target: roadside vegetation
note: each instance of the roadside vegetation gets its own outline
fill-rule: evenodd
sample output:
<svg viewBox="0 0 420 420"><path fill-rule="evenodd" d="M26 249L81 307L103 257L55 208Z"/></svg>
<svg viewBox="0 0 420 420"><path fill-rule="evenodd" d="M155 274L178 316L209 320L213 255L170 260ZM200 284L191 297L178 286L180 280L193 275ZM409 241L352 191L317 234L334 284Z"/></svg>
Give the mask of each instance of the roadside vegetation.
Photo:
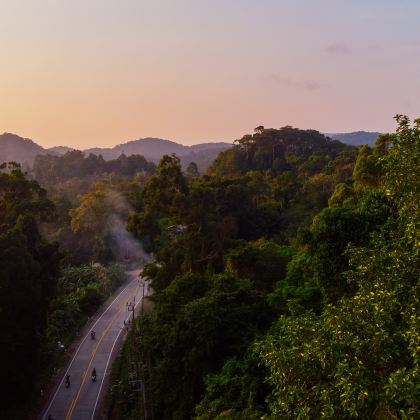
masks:
<svg viewBox="0 0 420 420"><path fill-rule="evenodd" d="M156 174L147 180L139 197L138 210L129 220L129 228L155 252L156 259L142 271L153 281L155 312L138 320L137 353L141 359L137 360L126 353L124 366L114 384L112 397L114 406L109 418L144 418L144 410L138 394L129 389L129 379L144 380L148 415L161 419L216 419L343 418L414 419L419 417L419 261L418 257L420 120L411 123L406 117L397 116L397 133L380 136L374 146L351 147L328 139L319 133L286 127L279 130L257 127L254 134L245 136L231 149L222 153L204 176L186 177L176 156L166 156L159 163ZM144 365L139 379L133 366L142 360Z"/></svg>
<svg viewBox="0 0 420 420"><path fill-rule="evenodd" d="M350 147L314 131L293 128L269 129L260 126L220 154L203 176L192 164L184 174L178 156L164 156L156 167L140 156L109 161L71 151L62 157L39 157L26 175L16 163L0 165L0 391L2 398L0 418L25 418L40 395L40 388L79 329L123 280L123 266L116 263L132 260L143 263L144 254L134 235L155 258L142 271L151 281L153 310L146 312L135 322L134 332L114 366L109 397L109 419L278 419L342 418L411 419L420 418L419 392L420 306L418 239L419 221L419 189L420 123L398 115L396 133L379 136L374 146Z"/></svg>
<svg viewBox="0 0 420 420"><path fill-rule="evenodd" d="M104 163L102 159L83 156L76 152L70 152L63 157L44 157L36 159L35 169L25 174L18 164L11 162L0 165L0 325L2 332L0 339L0 392L2 396L0 419L26 418L37 403L52 374L62 362L62 357L81 328L125 278L125 264L129 259L138 261L142 252L141 247L133 241L124 227L130 208L130 202L144 181L156 167L139 155ZM40 180L32 178L34 173Z"/></svg>

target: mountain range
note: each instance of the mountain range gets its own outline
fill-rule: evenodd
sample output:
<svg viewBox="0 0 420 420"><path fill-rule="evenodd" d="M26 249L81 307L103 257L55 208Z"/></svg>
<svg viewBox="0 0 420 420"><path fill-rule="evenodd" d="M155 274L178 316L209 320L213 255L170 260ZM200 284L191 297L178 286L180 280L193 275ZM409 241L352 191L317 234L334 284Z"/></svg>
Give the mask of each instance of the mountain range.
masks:
<svg viewBox="0 0 420 420"><path fill-rule="evenodd" d="M129 156L135 154L143 155L148 160L154 162L158 162L163 155L174 153L179 156L184 167L186 167L190 162L194 161L201 172L205 171L211 164L220 152L228 148L233 147L231 143L220 142L214 143L205 143L189 146L185 146L172 141L155 138L145 138L117 145L111 148L91 148L82 151L87 155L91 153L97 155L101 155L105 160L109 160L117 158L122 154ZM74 149L64 146L60 146L49 148L44 148L33 141L11 133L5 133L0 136L0 162L12 161L31 166L37 154L46 154L61 155Z"/></svg>
<svg viewBox="0 0 420 420"><path fill-rule="evenodd" d="M355 131L357 132L343 133L326 133L327 136L333 139L341 141L343 143L356 146L366 144L370 146L373 146L377 138L381 134L378 132Z"/></svg>
<svg viewBox="0 0 420 420"><path fill-rule="evenodd" d="M214 160L220 152L233 146L231 143L220 142L214 143L205 143L187 146L168 140L156 138L142 138L144 139L135 140L120 144L112 148L93 148L84 150L84 153L89 154L101 155L106 160L116 159L122 154L128 155L138 154L142 155L148 160L154 162L158 162L163 155L173 153L180 157L184 167L193 161L197 164L200 171L204 171Z"/></svg>
<svg viewBox="0 0 420 420"><path fill-rule="evenodd" d="M56 154L55 152L45 149L30 139L24 138L12 133L5 133L0 136L0 163L5 162L12 161L24 164L31 165L36 155L49 153Z"/></svg>
<svg viewBox="0 0 420 420"><path fill-rule="evenodd" d="M123 143L110 148L91 148L82 151L86 154L91 153L97 155L101 155L106 160L114 159L118 157L122 154L128 155L138 154L142 155L148 160L154 162L158 162L163 155L174 153L179 156L184 167L193 161L197 164L200 172L205 171L212 163L218 155L222 151L232 147L232 143L221 142L209 143L203 143L190 146L186 146L169 140L148 137ZM30 139L24 138L12 133L5 133L0 136L0 163L6 161L13 161L31 166L36 155L41 154L49 154L60 155L75 149L64 146L53 147L48 149L42 147ZM358 131L349 133L330 133L326 135L341 142L357 146L363 144L373 145L379 133L373 132Z"/></svg>

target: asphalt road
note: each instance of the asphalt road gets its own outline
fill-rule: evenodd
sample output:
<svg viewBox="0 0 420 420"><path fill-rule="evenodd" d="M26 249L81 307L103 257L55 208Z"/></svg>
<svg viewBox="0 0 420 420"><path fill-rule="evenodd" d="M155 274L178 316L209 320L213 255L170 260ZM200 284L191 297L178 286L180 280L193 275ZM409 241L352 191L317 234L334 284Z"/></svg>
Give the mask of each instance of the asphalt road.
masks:
<svg viewBox="0 0 420 420"><path fill-rule="evenodd" d="M131 304L136 305L136 310L142 305L143 287L145 287L144 294L146 296L147 286L143 286L144 282L139 281L138 271L128 272L129 279L123 289L117 292L111 303L103 308L90 328L96 332L96 338L92 340L88 329L67 367L59 384L49 399L41 418L47 420L50 414L56 420L89 420L99 418L99 407L104 388L104 382L111 369L112 361L115 356L115 349L117 341L125 331L124 322L132 319L132 312L127 311ZM91 372L94 367L97 372L97 382L91 382ZM67 372L70 376L70 388L65 388L65 379Z"/></svg>

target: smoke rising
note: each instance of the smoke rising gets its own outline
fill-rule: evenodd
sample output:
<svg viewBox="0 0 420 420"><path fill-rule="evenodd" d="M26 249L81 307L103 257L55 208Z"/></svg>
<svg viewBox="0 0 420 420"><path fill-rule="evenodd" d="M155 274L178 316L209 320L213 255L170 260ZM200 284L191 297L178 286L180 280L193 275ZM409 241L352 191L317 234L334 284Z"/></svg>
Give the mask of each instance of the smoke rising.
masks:
<svg viewBox="0 0 420 420"><path fill-rule="evenodd" d="M128 216L133 210L123 195L115 191L108 191L106 198L106 203L111 212L108 217L106 225L108 244L115 260L119 262L128 262L143 265L150 261L151 257L145 252L141 243L132 233L126 230L126 221Z"/></svg>

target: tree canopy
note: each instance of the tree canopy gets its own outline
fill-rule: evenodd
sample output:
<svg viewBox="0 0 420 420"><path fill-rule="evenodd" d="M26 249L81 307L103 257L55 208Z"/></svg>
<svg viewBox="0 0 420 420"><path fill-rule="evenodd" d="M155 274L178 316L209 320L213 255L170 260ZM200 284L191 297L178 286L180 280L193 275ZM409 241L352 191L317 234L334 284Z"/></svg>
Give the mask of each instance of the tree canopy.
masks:
<svg viewBox="0 0 420 420"><path fill-rule="evenodd" d="M254 134L244 136L233 149L223 152L205 175L184 177L176 160L168 157L161 162L162 167L144 188L142 206L130 220L130 228L141 237L147 237L157 259L143 270L153 280L155 313L140 320L141 332L137 344L142 360L148 360L144 367L146 387L154 415L160 418L230 419L279 418L390 418L413 419L419 416L419 289L418 276L419 176L419 120L411 125L407 117L397 116L397 133L379 136L374 147L353 148L329 139L315 131L285 127L279 130L257 127ZM165 170L169 164L171 176L165 179ZM122 404L130 415L134 407Z"/></svg>
<svg viewBox="0 0 420 420"><path fill-rule="evenodd" d="M46 197L46 191L39 186L37 182L28 180L18 165L12 163L7 166L2 164L0 174L0 327L2 332L0 336L0 360L2 405L0 415L6 415L7 410L28 399L39 371L42 339L46 325L47 312L50 299L54 296L60 256L57 245L47 243L40 234L39 223L51 217L53 213L53 205Z"/></svg>

